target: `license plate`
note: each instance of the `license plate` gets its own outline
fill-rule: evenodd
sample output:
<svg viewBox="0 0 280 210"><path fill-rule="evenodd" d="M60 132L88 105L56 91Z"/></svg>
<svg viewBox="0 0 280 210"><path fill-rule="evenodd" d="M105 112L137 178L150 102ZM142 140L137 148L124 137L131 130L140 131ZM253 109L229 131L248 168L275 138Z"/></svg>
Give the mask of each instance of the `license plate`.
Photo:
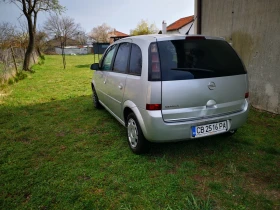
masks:
<svg viewBox="0 0 280 210"><path fill-rule="evenodd" d="M212 135L225 132L227 131L227 121L221 121L223 122L214 123L205 125L197 126L193 126L192 129L192 137L199 137Z"/></svg>

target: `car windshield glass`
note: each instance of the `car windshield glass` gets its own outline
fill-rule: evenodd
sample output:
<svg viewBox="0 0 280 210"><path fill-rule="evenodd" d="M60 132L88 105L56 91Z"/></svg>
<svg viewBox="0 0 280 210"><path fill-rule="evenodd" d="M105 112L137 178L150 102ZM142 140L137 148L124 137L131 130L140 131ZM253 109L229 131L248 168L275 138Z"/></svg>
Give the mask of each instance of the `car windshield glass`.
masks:
<svg viewBox="0 0 280 210"><path fill-rule="evenodd" d="M221 40L195 39L189 40L180 40L162 41L158 42L159 51L162 77L162 81L177 80L196 79L218 77L237 75L246 73L243 65L240 59L230 45L225 41Z"/></svg>

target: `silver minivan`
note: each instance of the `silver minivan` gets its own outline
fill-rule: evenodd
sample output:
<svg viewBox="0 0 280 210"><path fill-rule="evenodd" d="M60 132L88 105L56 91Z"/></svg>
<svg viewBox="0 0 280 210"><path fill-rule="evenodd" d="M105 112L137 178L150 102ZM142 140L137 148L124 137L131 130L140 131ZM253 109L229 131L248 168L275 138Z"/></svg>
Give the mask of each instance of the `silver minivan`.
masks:
<svg viewBox="0 0 280 210"><path fill-rule="evenodd" d="M94 72L91 85L93 92L93 100L96 108L105 107L127 130L128 143L132 151L137 154L147 151L148 142L166 142L200 138L223 133L232 134L246 121L249 109L248 76L242 61L232 47L223 38L193 35L168 35L148 35L128 37L117 41L108 47L99 63L92 64L91 68Z"/></svg>

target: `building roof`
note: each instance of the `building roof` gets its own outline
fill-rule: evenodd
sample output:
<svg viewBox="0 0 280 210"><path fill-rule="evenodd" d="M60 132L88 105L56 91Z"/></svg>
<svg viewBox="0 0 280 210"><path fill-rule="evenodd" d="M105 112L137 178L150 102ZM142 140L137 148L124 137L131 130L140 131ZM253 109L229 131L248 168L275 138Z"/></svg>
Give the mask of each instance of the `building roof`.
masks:
<svg viewBox="0 0 280 210"><path fill-rule="evenodd" d="M110 37L125 37L129 36L129 35L116 30L115 28L112 32L109 32Z"/></svg>
<svg viewBox="0 0 280 210"><path fill-rule="evenodd" d="M47 46L56 47L56 46L60 47L61 45L61 41L59 37L56 37L48 41L47 42ZM69 38L67 38L66 41L66 45L69 46L69 45L73 46L81 44L79 42L79 41Z"/></svg>
<svg viewBox="0 0 280 210"><path fill-rule="evenodd" d="M194 21L194 15L190 16L187 17L181 18L168 26L167 29L167 31L177 30L190 23Z"/></svg>

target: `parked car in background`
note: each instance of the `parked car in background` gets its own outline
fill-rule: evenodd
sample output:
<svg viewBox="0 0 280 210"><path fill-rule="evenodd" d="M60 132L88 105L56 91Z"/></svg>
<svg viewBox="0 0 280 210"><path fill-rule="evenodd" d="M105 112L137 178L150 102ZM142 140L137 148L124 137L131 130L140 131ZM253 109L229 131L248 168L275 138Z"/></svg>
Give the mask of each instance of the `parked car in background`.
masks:
<svg viewBox="0 0 280 210"><path fill-rule="evenodd" d="M249 108L248 76L244 66L236 52L224 39L215 37L186 35L146 35L125 38L118 41L109 46L99 63L92 64L91 68L94 72L91 85L93 93L93 100L96 108L105 107L127 130L128 143L132 151L137 154L147 151L148 142L166 142L193 139L224 133L232 134L246 122Z"/></svg>

